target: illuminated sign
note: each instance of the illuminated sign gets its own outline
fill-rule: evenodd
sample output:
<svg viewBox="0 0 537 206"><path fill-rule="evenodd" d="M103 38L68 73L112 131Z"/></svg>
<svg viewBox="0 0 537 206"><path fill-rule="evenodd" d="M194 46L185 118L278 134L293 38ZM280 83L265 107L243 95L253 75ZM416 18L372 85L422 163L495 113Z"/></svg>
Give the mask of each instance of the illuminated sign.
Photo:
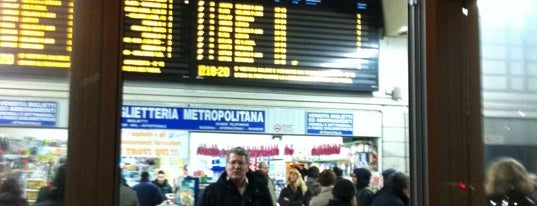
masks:
<svg viewBox="0 0 537 206"><path fill-rule="evenodd" d="M140 106L134 106L126 105L122 107L122 128L129 128L158 129L202 130L257 132L265 132L265 111L257 110L243 110L221 109L188 108L166 107Z"/></svg>
<svg viewBox="0 0 537 206"><path fill-rule="evenodd" d="M47 102L27 101L5 100L0 100L0 125L17 126L40 126L49 127L56 126L57 122L57 116L58 110L56 102Z"/></svg>
<svg viewBox="0 0 537 206"><path fill-rule="evenodd" d="M255 1L239 0L217 1L156 0L148 1L126 0L124 8L124 18L122 48L122 70L131 73L141 73L143 77L155 72L157 77L179 81L215 82L223 84L234 84L354 90L370 92L378 89L378 72L380 3L372 0L291 0Z"/></svg>
<svg viewBox="0 0 537 206"><path fill-rule="evenodd" d="M308 112L306 115L306 128L307 134L324 135L344 135L346 136L353 135L353 114L337 113L329 113Z"/></svg>
<svg viewBox="0 0 537 206"><path fill-rule="evenodd" d="M381 12L379 0L266 0L262 1L240 0L217 1L199 0L124 0L121 40L121 69L130 74L125 76L179 81L217 83L222 84L336 89L371 92L378 89L378 64ZM37 68L53 68L62 71L70 67L73 25L73 0L0 0L0 72Z"/></svg>
<svg viewBox="0 0 537 206"><path fill-rule="evenodd" d="M9 68L13 69L22 68L70 68L70 57L72 42L73 8L73 0L0 0L0 70Z"/></svg>

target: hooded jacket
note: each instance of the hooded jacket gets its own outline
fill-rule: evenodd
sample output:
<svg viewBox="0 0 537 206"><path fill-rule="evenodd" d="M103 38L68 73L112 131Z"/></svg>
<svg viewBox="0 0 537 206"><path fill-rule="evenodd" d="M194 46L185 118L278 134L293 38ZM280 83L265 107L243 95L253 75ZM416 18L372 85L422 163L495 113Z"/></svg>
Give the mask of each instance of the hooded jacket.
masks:
<svg viewBox="0 0 537 206"><path fill-rule="evenodd" d="M359 206L370 206L373 200L374 194L370 187L369 189L370 179L372 174L371 173L368 169L364 168L355 168L353 172L357 178L356 189L357 189L356 198L357 202Z"/></svg>
<svg viewBox="0 0 537 206"><path fill-rule="evenodd" d="M206 187L196 206L269 206L273 206L273 203L270 194L262 176L256 175L251 171L246 172L246 177L248 180L248 185L243 195L240 195L239 191L235 185L227 178L227 172L222 173L217 182L213 183Z"/></svg>
<svg viewBox="0 0 537 206"><path fill-rule="evenodd" d="M400 190L392 186L387 185L389 186L384 186L382 189L377 192L375 196L371 205L372 206L408 206L409 204L409 198Z"/></svg>

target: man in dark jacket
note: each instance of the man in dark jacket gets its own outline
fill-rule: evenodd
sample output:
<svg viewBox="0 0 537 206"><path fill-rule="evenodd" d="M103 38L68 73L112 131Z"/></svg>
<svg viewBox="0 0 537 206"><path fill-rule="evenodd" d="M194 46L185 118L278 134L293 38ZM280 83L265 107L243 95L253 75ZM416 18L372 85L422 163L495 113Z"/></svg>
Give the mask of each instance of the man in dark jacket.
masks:
<svg viewBox="0 0 537 206"><path fill-rule="evenodd" d="M197 206L272 206L273 204L270 194L262 176L256 175L248 168L250 158L248 152L243 147L235 147L226 153L226 170L219 178L216 183L212 183L206 188L198 202Z"/></svg>
<svg viewBox="0 0 537 206"><path fill-rule="evenodd" d="M153 206L157 205L161 203L165 200L163 195L161 193L160 189L155 185L150 182L149 178L149 174L146 170L141 173L141 179L139 183L132 188L132 189L136 191L140 205L141 206Z"/></svg>
<svg viewBox="0 0 537 206"><path fill-rule="evenodd" d="M410 179L408 175L402 172L396 172L390 176L388 180L388 184L383 187L382 189L377 192L373 200L371 206L409 206L409 191Z"/></svg>
<svg viewBox="0 0 537 206"><path fill-rule="evenodd" d="M359 206L370 206L372 202L374 195L374 193L370 187L370 180L372 175L370 171L366 168L357 168L353 170L353 172L357 179L356 188L357 190L356 199Z"/></svg>
<svg viewBox="0 0 537 206"><path fill-rule="evenodd" d="M306 184L308 188L308 190L310 190L313 196L317 196L321 191L321 187L318 180L319 172L319 171L318 167L314 166L312 166L308 168L308 176L306 182Z"/></svg>
<svg viewBox="0 0 537 206"><path fill-rule="evenodd" d="M274 204L275 206L277 202L277 198L275 194L275 190L276 186L275 187L274 181L269 175L269 166L267 162L259 162L258 165L258 170L255 172L261 172L262 176L267 180L267 186L273 202Z"/></svg>
<svg viewBox="0 0 537 206"><path fill-rule="evenodd" d="M169 181L165 178L165 174L164 171L160 170L157 175L157 178L151 182L154 184L161 190L162 195L166 196L166 194L173 193L174 193L173 188L168 182Z"/></svg>

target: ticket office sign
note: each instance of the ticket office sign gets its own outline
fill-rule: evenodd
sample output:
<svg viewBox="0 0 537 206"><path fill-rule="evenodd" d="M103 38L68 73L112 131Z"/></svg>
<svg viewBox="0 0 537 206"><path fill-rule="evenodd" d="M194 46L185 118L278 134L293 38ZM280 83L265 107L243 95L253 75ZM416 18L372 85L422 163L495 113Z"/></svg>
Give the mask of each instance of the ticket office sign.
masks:
<svg viewBox="0 0 537 206"><path fill-rule="evenodd" d="M27 101L7 100L0 100L0 125L13 126L45 127L52 127L57 126L58 114L58 107L56 102Z"/></svg>
<svg viewBox="0 0 537 206"><path fill-rule="evenodd" d="M222 109L192 108L170 107L136 106L127 105L122 107L122 128L156 129L200 130L201 131L232 131L255 132L265 132L265 111L257 110L244 110Z"/></svg>
<svg viewBox="0 0 537 206"><path fill-rule="evenodd" d="M328 113L310 112L306 112L306 126L307 134L318 135L336 135L349 136L353 135L353 118L354 118L352 113Z"/></svg>

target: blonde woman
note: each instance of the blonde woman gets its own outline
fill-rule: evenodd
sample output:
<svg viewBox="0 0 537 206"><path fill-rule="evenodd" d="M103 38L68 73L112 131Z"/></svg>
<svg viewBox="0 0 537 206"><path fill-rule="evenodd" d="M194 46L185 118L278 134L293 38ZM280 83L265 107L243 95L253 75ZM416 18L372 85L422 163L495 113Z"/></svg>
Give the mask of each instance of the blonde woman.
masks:
<svg viewBox="0 0 537 206"><path fill-rule="evenodd" d="M287 177L286 182L287 186L282 190L278 199L278 203L282 206L307 206L309 202L312 197L312 193L308 189L299 171L295 169L290 169Z"/></svg>
<svg viewBox="0 0 537 206"><path fill-rule="evenodd" d="M507 205L530 206L534 206L535 204L531 197L534 190L534 184L524 166L516 160L512 158L502 158L491 164L487 171L485 187L485 190L487 198L487 205Z"/></svg>

